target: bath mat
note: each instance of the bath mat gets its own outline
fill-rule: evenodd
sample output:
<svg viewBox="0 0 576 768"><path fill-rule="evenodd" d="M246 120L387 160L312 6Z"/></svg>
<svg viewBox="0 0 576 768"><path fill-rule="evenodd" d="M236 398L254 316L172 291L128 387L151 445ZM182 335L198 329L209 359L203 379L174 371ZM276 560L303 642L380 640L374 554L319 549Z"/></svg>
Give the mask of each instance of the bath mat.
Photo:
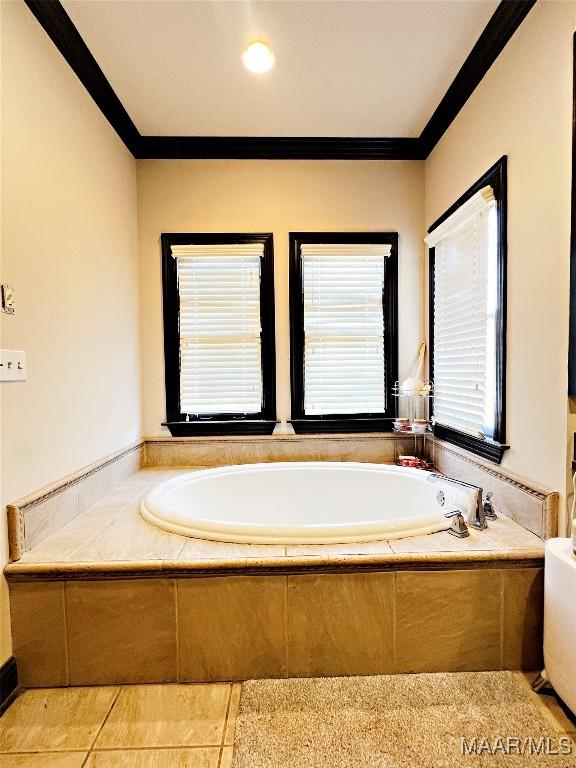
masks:
<svg viewBox="0 0 576 768"><path fill-rule="evenodd" d="M445 673L367 677L266 680L249 681L243 684L234 748L233 768L472 768L576 768L576 744L556 728L534 701L534 696L518 672L481 672L477 673Z"/></svg>

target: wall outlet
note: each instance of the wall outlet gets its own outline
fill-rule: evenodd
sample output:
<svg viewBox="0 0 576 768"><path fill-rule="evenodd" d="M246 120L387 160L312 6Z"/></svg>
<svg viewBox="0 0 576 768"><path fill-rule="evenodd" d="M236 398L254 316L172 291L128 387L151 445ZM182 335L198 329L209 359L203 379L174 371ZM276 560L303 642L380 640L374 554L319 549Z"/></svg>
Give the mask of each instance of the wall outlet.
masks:
<svg viewBox="0 0 576 768"><path fill-rule="evenodd" d="M27 376L26 355L25 351L4 350L0 350L0 381L26 381Z"/></svg>

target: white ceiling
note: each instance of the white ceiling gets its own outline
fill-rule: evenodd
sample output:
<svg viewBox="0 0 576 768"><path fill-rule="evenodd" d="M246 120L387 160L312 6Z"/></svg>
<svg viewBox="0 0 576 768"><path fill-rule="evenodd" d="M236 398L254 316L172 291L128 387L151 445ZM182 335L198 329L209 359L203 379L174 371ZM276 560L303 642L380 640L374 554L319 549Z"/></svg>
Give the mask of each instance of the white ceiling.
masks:
<svg viewBox="0 0 576 768"><path fill-rule="evenodd" d="M64 0L63 5L142 135L199 136L307 136L418 137L497 6L498 0L201 0ZM257 76L244 69L239 55L252 39L265 39L275 50L278 60L272 72Z"/></svg>

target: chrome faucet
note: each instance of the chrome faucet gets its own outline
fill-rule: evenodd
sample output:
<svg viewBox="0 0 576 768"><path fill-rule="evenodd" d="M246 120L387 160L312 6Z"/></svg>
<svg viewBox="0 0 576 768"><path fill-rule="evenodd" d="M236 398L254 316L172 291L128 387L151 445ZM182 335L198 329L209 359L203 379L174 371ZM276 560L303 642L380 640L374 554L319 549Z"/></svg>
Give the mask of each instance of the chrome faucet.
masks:
<svg viewBox="0 0 576 768"><path fill-rule="evenodd" d="M487 492L485 496L483 507L484 511L484 515L487 520L492 520L497 519L498 515L497 514L498 511L496 507L494 507L492 500L493 496L493 492Z"/></svg>
<svg viewBox="0 0 576 768"><path fill-rule="evenodd" d="M434 482L441 480L450 484L471 489L475 491L475 510L472 520L467 523L475 528L482 530L487 528L488 524L486 520L485 510L483 502L483 488L445 475L441 473L432 473L427 478L427 482Z"/></svg>

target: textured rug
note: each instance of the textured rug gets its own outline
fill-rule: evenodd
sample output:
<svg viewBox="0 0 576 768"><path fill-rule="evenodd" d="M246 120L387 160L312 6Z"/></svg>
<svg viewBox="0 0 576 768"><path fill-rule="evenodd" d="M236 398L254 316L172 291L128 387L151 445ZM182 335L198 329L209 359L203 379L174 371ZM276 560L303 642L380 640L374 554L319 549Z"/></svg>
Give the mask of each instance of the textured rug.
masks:
<svg viewBox="0 0 576 768"><path fill-rule="evenodd" d="M346 678L325 678L249 681L243 685L235 741L233 768L424 768L502 767L513 768L576 768L576 746L541 710L526 683L517 672L482 672L478 673L447 673Z"/></svg>

